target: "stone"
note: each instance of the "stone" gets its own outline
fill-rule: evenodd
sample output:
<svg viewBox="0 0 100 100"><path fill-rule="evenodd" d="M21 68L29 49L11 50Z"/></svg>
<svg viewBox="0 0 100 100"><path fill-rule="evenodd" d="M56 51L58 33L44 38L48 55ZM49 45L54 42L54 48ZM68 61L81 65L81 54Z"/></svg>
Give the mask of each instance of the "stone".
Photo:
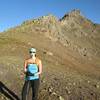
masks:
<svg viewBox="0 0 100 100"><path fill-rule="evenodd" d="M59 100L63 100L65 99L61 96L59 96Z"/></svg>
<svg viewBox="0 0 100 100"><path fill-rule="evenodd" d="M96 88L99 88L99 86L100 85L96 84Z"/></svg>
<svg viewBox="0 0 100 100"><path fill-rule="evenodd" d="M73 85L75 86L76 84L74 81Z"/></svg>
<svg viewBox="0 0 100 100"><path fill-rule="evenodd" d="M58 94L54 92L51 94L56 95Z"/></svg>
<svg viewBox="0 0 100 100"><path fill-rule="evenodd" d="M90 83L89 79L87 82Z"/></svg>

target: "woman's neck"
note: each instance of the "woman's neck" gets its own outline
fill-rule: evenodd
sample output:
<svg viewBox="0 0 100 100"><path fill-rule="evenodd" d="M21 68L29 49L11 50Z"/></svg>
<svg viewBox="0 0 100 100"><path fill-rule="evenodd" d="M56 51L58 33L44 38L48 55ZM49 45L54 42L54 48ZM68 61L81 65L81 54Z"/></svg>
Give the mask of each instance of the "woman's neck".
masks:
<svg viewBox="0 0 100 100"><path fill-rule="evenodd" d="M37 58L35 56L31 56L31 58L35 60Z"/></svg>

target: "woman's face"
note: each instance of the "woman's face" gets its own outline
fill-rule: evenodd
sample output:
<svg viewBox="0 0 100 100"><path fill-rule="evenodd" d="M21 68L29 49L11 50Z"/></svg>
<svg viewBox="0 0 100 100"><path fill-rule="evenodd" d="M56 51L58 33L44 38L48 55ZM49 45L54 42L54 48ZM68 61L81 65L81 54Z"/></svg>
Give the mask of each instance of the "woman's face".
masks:
<svg viewBox="0 0 100 100"><path fill-rule="evenodd" d="M36 55L36 53L32 52L31 51L30 56L35 57Z"/></svg>

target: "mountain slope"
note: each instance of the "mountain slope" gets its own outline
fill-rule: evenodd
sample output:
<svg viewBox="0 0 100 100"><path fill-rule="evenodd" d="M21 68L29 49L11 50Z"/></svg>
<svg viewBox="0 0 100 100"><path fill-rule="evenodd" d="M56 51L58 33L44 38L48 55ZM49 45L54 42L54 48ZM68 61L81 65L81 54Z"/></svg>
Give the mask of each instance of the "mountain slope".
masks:
<svg viewBox="0 0 100 100"><path fill-rule="evenodd" d="M20 74L22 73L24 60L28 57L28 50L31 46L36 48L38 52L37 56L42 59L43 63L43 72L41 76L41 84L39 92L39 100L81 100L91 100L91 99L95 100L99 100L100 96L100 62L100 33L99 35L100 29L100 25L95 24L89 20L82 16L79 10L73 10L73 11L67 14L62 18L60 20L55 17L52 15L44 16L37 19L35 19L23 22L21 25L4 32L0 34L0 76L2 76L0 79L1 83L5 84L6 86L20 97L21 97L21 91L23 83L23 79L20 79ZM1 91L1 95L0 99L2 100L6 100L2 93Z"/></svg>

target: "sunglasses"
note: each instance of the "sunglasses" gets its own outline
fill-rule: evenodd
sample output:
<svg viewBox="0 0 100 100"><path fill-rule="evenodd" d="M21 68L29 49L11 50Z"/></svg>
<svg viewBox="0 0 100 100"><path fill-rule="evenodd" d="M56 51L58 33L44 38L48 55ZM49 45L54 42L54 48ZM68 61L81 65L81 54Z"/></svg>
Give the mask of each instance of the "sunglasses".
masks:
<svg viewBox="0 0 100 100"><path fill-rule="evenodd" d="M28 53L37 53L35 52L29 51L31 52Z"/></svg>

